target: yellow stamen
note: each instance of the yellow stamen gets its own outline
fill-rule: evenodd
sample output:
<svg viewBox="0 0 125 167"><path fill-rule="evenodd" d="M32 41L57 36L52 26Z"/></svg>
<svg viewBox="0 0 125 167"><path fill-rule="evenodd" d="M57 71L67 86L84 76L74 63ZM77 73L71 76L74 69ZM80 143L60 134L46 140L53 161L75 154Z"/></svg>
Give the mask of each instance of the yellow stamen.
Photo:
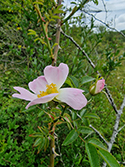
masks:
<svg viewBox="0 0 125 167"><path fill-rule="evenodd" d="M38 98L40 98L47 95L54 93L59 93L57 89L56 84L51 83L50 85L46 85L47 88L45 92L44 91L40 91L40 94L37 95Z"/></svg>

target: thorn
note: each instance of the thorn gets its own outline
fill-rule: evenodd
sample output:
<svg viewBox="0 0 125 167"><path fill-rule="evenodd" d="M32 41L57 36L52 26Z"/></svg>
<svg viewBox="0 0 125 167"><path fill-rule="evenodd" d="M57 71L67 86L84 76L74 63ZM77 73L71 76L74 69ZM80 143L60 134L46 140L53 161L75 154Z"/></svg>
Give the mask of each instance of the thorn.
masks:
<svg viewBox="0 0 125 167"><path fill-rule="evenodd" d="M53 147L52 146L52 151L55 157L57 156L61 156L55 152L55 148Z"/></svg>

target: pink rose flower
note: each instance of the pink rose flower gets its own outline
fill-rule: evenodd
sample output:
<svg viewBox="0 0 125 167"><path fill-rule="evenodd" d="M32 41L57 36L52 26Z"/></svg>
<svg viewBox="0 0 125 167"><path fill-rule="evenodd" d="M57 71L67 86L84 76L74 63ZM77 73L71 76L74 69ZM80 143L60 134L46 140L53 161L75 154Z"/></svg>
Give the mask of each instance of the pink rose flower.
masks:
<svg viewBox="0 0 125 167"><path fill-rule="evenodd" d="M104 87L105 83L105 81L106 80L102 79L100 80L99 80L93 84L90 88L90 94L95 95L101 92Z"/></svg>
<svg viewBox="0 0 125 167"><path fill-rule="evenodd" d="M61 88L61 87L64 83L68 75L69 71L69 69L67 65L63 63L62 63L57 67L55 67L50 65L45 67L44 72L44 76L41 76L34 80L28 84L29 88L33 93L32 93L24 88L20 87L14 87L14 89L18 91L21 94L15 93L12 96L17 98L27 100L25 101L30 101L26 107L27 110L30 106L32 106L38 104L45 103L55 99L65 103L72 107L73 109L78 110L82 109L87 104L87 100L83 94L82 95L83 90L75 88Z"/></svg>

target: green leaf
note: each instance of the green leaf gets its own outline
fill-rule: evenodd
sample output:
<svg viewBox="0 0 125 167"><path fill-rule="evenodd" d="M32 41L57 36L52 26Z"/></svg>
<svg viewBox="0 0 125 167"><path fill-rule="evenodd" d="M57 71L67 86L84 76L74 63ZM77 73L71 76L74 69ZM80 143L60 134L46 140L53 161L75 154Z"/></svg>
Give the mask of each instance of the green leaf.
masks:
<svg viewBox="0 0 125 167"><path fill-rule="evenodd" d="M77 78L73 76L70 76L71 81L75 88L76 86L76 88L79 87L79 82Z"/></svg>
<svg viewBox="0 0 125 167"><path fill-rule="evenodd" d="M18 125L16 125L15 124L14 129L16 129L20 126Z"/></svg>
<svg viewBox="0 0 125 167"><path fill-rule="evenodd" d="M71 118L69 114L65 113L64 114L63 119L66 121L69 128L70 130L72 126L71 122Z"/></svg>
<svg viewBox="0 0 125 167"><path fill-rule="evenodd" d="M58 5L56 9L58 10L63 7L62 3L61 5Z"/></svg>
<svg viewBox="0 0 125 167"><path fill-rule="evenodd" d="M43 3L41 2L36 2L38 1L32 3L34 4L43 5Z"/></svg>
<svg viewBox="0 0 125 167"><path fill-rule="evenodd" d="M5 74L8 75L12 72L10 71L6 71Z"/></svg>
<svg viewBox="0 0 125 167"><path fill-rule="evenodd" d="M43 139L44 138L37 138L34 143L33 146L35 147L42 143Z"/></svg>
<svg viewBox="0 0 125 167"><path fill-rule="evenodd" d="M33 35L37 36L37 35L36 31L35 31L31 29L27 30L29 31L28 35Z"/></svg>
<svg viewBox="0 0 125 167"><path fill-rule="evenodd" d="M76 114L77 113L72 111L72 120L75 120L77 116Z"/></svg>
<svg viewBox="0 0 125 167"><path fill-rule="evenodd" d="M42 39L38 37L39 38L34 39L34 42L36 42Z"/></svg>
<svg viewBox="0 0 125 167"><path fill-rule="evenodd" d="M105 150L101 148L99 148L98 152L103 159L109 166L110 167L120 167L120 166L112 154Z"/></svg>
<svg viewBox="0 0 125 167"><path fill-rule="evenodd" d="M38 113L38 117L41 117L45 112L43 110Z"/></svg>
<svg viewBox="0 0 125 167"><path fill-rule="evenodd" d="M84 117L85 113L86 115L87 110L86 109L82 109L80 113L80 116L83 117Z"/></svg>
<svg viewBox="0 0 125 167"><path fill-rule="evenodd" d="M70 130L70 132L67 136L63 143L63 145L67 145L73 142L77 139L78 135L78 134L75 130L74 128L71 132Z"/></svg>
<svg viewBox="0 0 125 167"><path fill-rule="evenodd" d="M56 45L57 47L58 43L54 43L54 45L53 45L51 50L53 50Z"/></svg>
<svg viewBox="0 0 125 167"><path fill-rule="evenodd" d="M60 19L60 17L56 15L52 15L52 18L56 19Z"/></svg>
<svg viewBox="0 0 125 167"><path fill-rule="evenodd" d="M47 11L49 12L50 16L52 16L52 11L51 10Z"/></svg>
<svg viewBox="0 0 125 167"><path fill-rule="evenodd" d="M100 166L99 163L99 157L96 149L93 145L89 143L85 143L85 147L87 152L91 167L99 167Z"/></svg>
<svg viewBox="0 0 125 167"><path fill-rule="evenodd" d="M100 119L98 115L94 113L89 113L84 115L86 116L84 117L93 118Z"/></svg>
<svg viewBox="0 0 125 167"><path fill-rule="evenodd" d="M43 130L42 131L45 136L49 134L49 130L44 126L43 127L39 127L39 130Z"/></svg>
<svg viewBox="0 0 125 167"><path fill-rule="evenodd" d="M50 19L49 22L56 22L56 20L54 19Z"/></svg>
<svg viewBox="0 0 125 167"><path fill-rule="evenodd" d="M53 12L55 13L53 14L64 13L64 11L60 9L63 5L59 5Z"/></svg>
<svg viewBox="0 0 125 167"><path fill-rule="evenodd" d="M73 83L72 85L71 80L68 76L65 82L67 84L71 87L73 87Z"/></svg>
<svg viewBox="0 0 125 167"><path fill-rule="evenodd" d="M56 108L52 108L51 111L52 113L56 113L60 114L62 111L60 109Z"/></svg>
<svg viewBox="0 0 125 167"><path fill-rule="evenodd" d="M89 121L85 118L83 116L82 121L83 122L85 126L89 126Z"/></svg>
<svg viewBox="0 0 125 167"><path fill-rule="evenodd" d="M83 85L84 84L92 81L96 79L89 76L84 76L82 79L81 85Z"/></svg>
<svg viewBox="0 0 125 167"><path fill-rule="evenodd" d="M43 44L47 45L44 41L43 39L39 38L40 42Z"/></svg>
<svg viewBox="0 0 125 167"><path fill-rule="evenodd" d="M47 14L46 12L45 17L49 20L50 20L48 12Z"/></svg>
<svg viewBox="0 0 125 167"><path fill-rule="evenodd" d="M107 150L107 149L103 144L102 142L95 138L91 138L88 143L90 143L95 146L95 147L100 148Z"/></svg>
<svg viewBox="0 0 125 167"><path fill-rule="evenodd" d="M98 4L98 0L93 0L93 1L97 6Z"/></svg>
<svg viewBox="0 0 125 167"><path fill-rule="evenodd" d="M63 13L65 12L62 10L56 10L55 9L54 14Z"/></svg>
<svg viewBox="0 0 125 167"><path fill-rule="evenodd" d="M44 147L45 142L45 138L43 138L43 141L39 144L38 148L38 152L36 153L39 153Z"/></svg>
<svg viewBox="0 0 125 167"><path fill-rule="evenodd" d="M94 131L90 128L85 126L81 126L76 130L81 133L86 134L93 132Z"/></svg>
<svg viewBox="0 0 125 167"><path fill-rule="evenodd" d="M71 2L71 4L75 4L76 6L76 2Z"/></svg>
<svg viewBox="0 0 125 167"><path fill-rule="evenodd" d="M43 137L43 134L41 133L35 133L28 136L32 137L36 137L41 138Z"/></svg>
<svg viewBox="0 0 125 167"><path fill-rule="evenodd" d="M36 110L36 106L31 106L31 107L25 110L21 111L23 113L31 111Z"/></svg>
<svg viewBox="0 0 125 167"><path fill-rule="evenodd" d="M49 140L46 136L45 140L44 149L45 152L46 150L49 145Z"/></svg>
<svg viewBox="0 0 125 167"><path fill-rule="evenodd" d="M71 122L71 116L69 114L65 113L64 113L63 117L66 121Z"/></svg>

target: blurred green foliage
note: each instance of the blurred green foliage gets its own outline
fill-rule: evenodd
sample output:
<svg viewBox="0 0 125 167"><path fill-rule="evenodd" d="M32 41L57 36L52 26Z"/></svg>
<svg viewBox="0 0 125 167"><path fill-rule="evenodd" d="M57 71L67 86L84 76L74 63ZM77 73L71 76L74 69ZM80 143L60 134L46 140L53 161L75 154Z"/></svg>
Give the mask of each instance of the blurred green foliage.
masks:
<svg viewBox="0 0 125 167"><path fill-rule="evenodd" d="M36 167L48 166L48 159L49 150L45 151L43 150L37 155L37 149L33 147L34 139L28 136L39 131L37 126L46 126L51 118L44 114L43 110L46 110L49 114L48 104L42 105L40 110L37 106L32 107L28 110L25 110L26 102L16 99L11 98L11 96L14 92L13 86L21 86L27 88L28 83L37 77L43 74L44 67L52 63L47 47L39 41L34 42L35 37L32 35L28 35L29 29L34 30L38 35L43 37L43 32L36 12L30 0L24 1L6 0L8 1L1 0L0 9L0 37L0 135L0 167L10 166L27 167L27 166ZM107 31L104 26L99 26L96 34L94 30L94 22L91 18L90 27L86 25L85 16L83 13L81 15L71 19L62 26L63 31L74 39L89 56L96 66L96 70L100 71L102 75L105 79L119 109L122 102L125 91L125 74L124 67L125 63L124 59L125 55L125 39L117 32ZM57 65L61 62L68 64L70 70L69 72L69 76L64 86L76 87L85 90L85 94L90 101L86 109L78 112L68 109L67 113L74 127L80 128L81 126L88 127L90 123L99 130L102 135L109 141L111 136L115 119L115 114L106 97L105 94L101 93L94 97L88 96L90 86L96 77L96 73L92 68L83 55L74 45L71 41L62 35L61 34L59 56L58 55ZM73 166L86 167L90 166L84 144L79 138L69 145L67 146L61 145L70 131L70 125L66 122L57 127L56 132L59 138L56 142L56 150L57 154L61 150L62 156L55 159L55 166L64 166L69 167ZM125 144L124 140L125 136L125 129L123 129L117 137L112 152L118 161L125 161ZM53 17L54 11L58 13L55 4L53 0L49 1L47 0L42 8L40 8L46 22L50 21L52 26L56 23L49 16L50 14L55 21L58 17ZM56 30L51 27L48 27L48 35L51 39L50 43L52 47L55 42L55 36ZM123 113L121 118L120 127L125 124L124 118L125 114ZM61 18L63 19L67 10L71 11L71 9L67 9L63 7L64 11ZM98 137L94 132L88 137ZM82 121L79 119L77 114L80 114ZM86 134L81 134L82 138L86 137ZM89 82L85 81L85 77L88 78Z"/></svg>

